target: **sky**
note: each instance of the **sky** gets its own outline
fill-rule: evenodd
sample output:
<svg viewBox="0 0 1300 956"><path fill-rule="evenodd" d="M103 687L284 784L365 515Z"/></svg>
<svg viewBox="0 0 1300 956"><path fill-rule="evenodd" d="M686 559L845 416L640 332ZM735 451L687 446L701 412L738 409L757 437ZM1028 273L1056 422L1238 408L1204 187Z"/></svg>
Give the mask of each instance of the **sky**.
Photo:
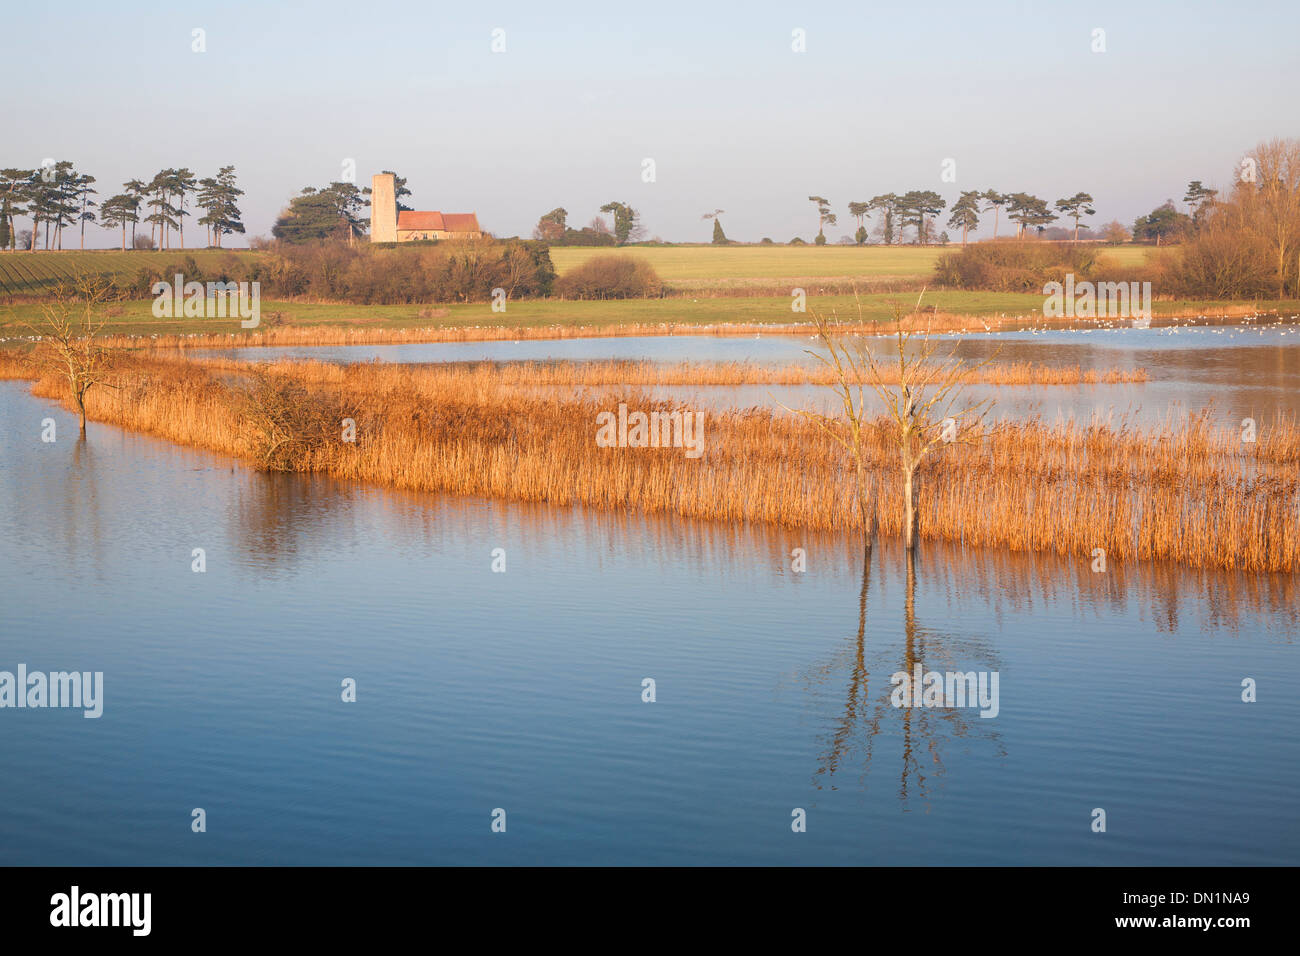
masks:
<svg viewBox="0 0 1300 956"><path fill-rule="evenodd" d="M2 22L7 77L0 101L0 166L36 167L46 158L69 159L96 179L102 197L168 166L187 166L201 177L236 166L248 236L266 235L292 194L342 178L351 160L359 186L383 168L408 177L414 208L477 213L482 227L499 236L529 235L541 214L563 205L573 226L585 225L611 199L639 210L648 238L708 242L713 227L701 215L720 208L727 236L741 241L811 239L818 228L812 194L829 198L840 223L826 232L832 242L855 229L846 204L882 193L932 188L952 203L962 189L1025 191L1053 200L1085 190L1095 198L1094 224L1132 220L1170 198L1179 203L1190 179L1226 187L1236 166L1261 139L1300 136L1300 4L1293 0L1070 2L762 2L459 2L156 2L65 2L9 5ZM113 246L118 234L92 226L86 245ZM194 30L203 30L204 52L195 52ZM1096 30L1104 31L1104 52L1094 52Z"/></svg>

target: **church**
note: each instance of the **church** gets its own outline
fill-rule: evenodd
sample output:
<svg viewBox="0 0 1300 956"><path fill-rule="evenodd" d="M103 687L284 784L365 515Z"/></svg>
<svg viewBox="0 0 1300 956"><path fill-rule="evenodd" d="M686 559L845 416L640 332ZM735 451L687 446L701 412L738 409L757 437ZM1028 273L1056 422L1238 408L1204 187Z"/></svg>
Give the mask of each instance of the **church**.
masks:
<svg viewBox="0 0 1300 956"><path fill-rule="evenodd" d="M380 173L372 177L370 238L372 242L402 242L429 239L437 240L479 238L483 235L475 213L444 213L437 211L399 211L397 207L395 177L393 173Z"/></svg>

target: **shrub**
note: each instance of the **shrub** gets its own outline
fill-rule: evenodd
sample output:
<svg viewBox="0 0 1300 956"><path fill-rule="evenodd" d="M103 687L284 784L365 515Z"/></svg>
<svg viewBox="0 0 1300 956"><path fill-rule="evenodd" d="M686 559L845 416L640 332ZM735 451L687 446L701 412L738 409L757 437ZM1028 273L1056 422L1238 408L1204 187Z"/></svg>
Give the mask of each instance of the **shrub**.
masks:
<svg viewBox="0 0 1300 956"><path fill-rule="evenodd" d="M555 291L564 298L577 299L616 299L658 297L662 294L662 284L654 269L647 261L628 255L597 255L555 281Z"/></svg>
<svg viewBox="0 0 1300 956"><path fill-rule="evenodd" d="M1275 296L1277 292L1275 273L1270 267L1269 249L1262 239L1245 231L1221 227L1215 222L1166 257L1167 291L1189 298L1238 299Z"/></svg>
<svg viewBox="0 0 1300 956"><path fill-rule="evenodd" d="M959 251L942 255L936 263L935 276L942 285L962 289L977 289L1008 292L1040 292L1047 282L1062 282L1068 272L1078 280L1093 279L1097 271L1097 252L1090 245L1028 241L972 243Z"/></svg>
<svg viewBox="0 0 1300 956"><path fill-rule="evenodd" d="M251 369L235 393L244 447L264 469L271 471L309 470L311 455L340 440L344 418L358 418L360 412L337 393L326 398L311 392L298 380L272 372L266 365Z"/></svg>
<svg viewBox="0 0 1300 956"><path fill-rule="evenodd" d="M488 301L494 288L504 288L509 298L540 296L551 293L555 273L546 243L514 240L502 243L488 238L431 243L346 245L337 241L281 245L250 262L231 255L207 263L206 272L190 257L162 267L143 267L129 284L138 296L149 295L154 281L172 282L175 274L182 274L185 281L260 282L263 297L305 297L362 304L409 304L414 303Z"/></svg>
<svg viewBox="0 0 1300 956"><path fill-rule="evenodd" d="M557 244L565 246L613 246L617 244L616 238L612 233L599 231L589 226L581 229L566 228Z"/></svg>

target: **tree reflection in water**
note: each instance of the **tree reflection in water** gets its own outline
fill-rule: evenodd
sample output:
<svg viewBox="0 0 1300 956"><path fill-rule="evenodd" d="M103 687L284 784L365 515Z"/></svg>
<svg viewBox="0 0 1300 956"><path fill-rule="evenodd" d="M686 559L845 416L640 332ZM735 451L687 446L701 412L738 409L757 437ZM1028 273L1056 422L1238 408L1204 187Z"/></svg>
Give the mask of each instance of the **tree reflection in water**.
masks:
<svg viewBox="0 0 1300 956"><path fill-rule="evenodd" d="M960 739L982 742L989 758L1002 759L1006 754L992 720L981 718L977 708L893 706L890 699L894 686L889 677L899 670L911 674L918 662L924 670L998 670L996 654L983 643L921 625L917 618L916 593L919 569L916 553L902 552L905 570L901 644L887 640L888 627L883 617L872 630L876 638L868 652L867 621L872 579L873 548L864 550L862 576L858 602L858 626L846 661L843 655L806 672L809 683L826 684L847 668L848 682L842 714L837 718L819 759L813 782L818 789L840 789L842 773L856 772L858 787L867 789L872 759L878 740L898 739L899 753L898 799L906 808L910 799L929 800L937 779L945 774L944 749ZM871 683L873 668L879 678L873 697Z"/></svg>

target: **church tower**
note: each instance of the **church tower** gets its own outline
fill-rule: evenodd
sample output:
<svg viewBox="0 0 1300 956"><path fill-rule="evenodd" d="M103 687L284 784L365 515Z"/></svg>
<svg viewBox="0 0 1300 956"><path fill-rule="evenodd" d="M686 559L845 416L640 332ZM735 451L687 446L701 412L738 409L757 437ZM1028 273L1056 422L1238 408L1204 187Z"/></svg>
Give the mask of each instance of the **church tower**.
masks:
<svg viewBox="0 0 1300 956"><path fill-rule="evenodd" d="M397 242L397 205L395 193L395 175L391 173L382 173L373 175L370 200L371 210L370 238L372 242Z"/></svg>

